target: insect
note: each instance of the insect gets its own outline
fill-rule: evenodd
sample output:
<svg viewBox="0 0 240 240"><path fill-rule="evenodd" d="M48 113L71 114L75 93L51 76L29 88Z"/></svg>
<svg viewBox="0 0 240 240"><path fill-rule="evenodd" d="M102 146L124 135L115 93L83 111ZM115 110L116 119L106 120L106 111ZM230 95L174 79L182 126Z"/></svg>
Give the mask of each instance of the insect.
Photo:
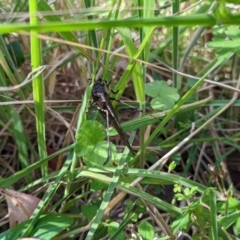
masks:
<svg viewBox="0 0 240 240"><path fill-rule="evenodd" d="M119 135L129 149L132 155L135 155L135 153L128 141L122 128L119 123L115 114L114 109L111 102L111 99L106 91L106 85L108 88L108 86L105 82L105 81L100 78L96 80L93 86L92 91L92 101L98 109L103 118L106 120L107 124L107 128L109 128L109 122L110 122L112 126L116 129ZM110 153L108 153L108 158L110 157ZM106 163L109 160L107 159ZM108 137L109 139L109 134Z"/></svg>

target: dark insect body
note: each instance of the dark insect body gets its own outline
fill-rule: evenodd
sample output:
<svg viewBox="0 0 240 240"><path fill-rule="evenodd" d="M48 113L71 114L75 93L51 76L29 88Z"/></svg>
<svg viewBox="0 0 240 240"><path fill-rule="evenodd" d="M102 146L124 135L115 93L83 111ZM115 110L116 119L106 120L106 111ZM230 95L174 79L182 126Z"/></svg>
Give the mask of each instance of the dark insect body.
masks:
<svg viewBox="0 0 240 240"><path fill-rule="evenodd" d="M129 149L132 155L136 154L135 153L128 141L122 128L119 123L115 114L114 109L112 105L111 100L106 91L106 85L108 88L108 85L100 78L96 80L93 86L92 91L92 96L93 102L100 112L102 116L107 122L107 128L109 127L108 124L108 119L110 123L115 129L116 129L120 137L124 142Z"/></svg>

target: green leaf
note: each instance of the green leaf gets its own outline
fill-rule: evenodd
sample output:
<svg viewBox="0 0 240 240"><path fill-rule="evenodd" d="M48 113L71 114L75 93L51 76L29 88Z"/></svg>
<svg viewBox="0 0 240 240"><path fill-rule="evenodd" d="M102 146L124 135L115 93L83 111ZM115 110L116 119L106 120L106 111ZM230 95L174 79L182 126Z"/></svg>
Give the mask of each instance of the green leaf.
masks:
<svg viewBox="0 0 240 240"><path fill-rule="evenodd" d="M111 222L108 226L108 233L110 236L110 237L114 235L118 230L120 226L121 225L117 222ZM119 231L121 232L117 235L117 238L118 240L122 240L126 239L125 236L125 235L124 231Z"/></svg>
<svg viewBox="0 0 240 240"><path fill-rule="evenodd" d="M217 37L219 38L213 38L213 40L206 45L210 48L217 49L221 49L225 51L219 51L218 54L219 56L227 54L235 53L236 52L240 57L240 31L238 27L234 26L231 26L227 28L225 32L225 36L222 37L224 38ZM228 38L226 41L226 37Z"/></svg>
<svg viewBox="0 0 240 240"><path fill-rule="evenodd" d="M156 81L154 82L145 84L145 91L146 95L153 97L152 102L151 100L150 104L153 109L163 110L170 109L174 106L175 102L179 99L179 95L176 88L169 87L167 83L164 81Z"/></svg>
<svg viewBox="0 0 240 240"><path fill-rule="evenodd" d="M79 131L76 136L76 142L75 151L78 156L82 156L86 155L89 151L92 151L97 144L102 141L106 138L106 131L102 124L96 121L94 121L88 120L90 121L86 121L84 125Z"/></svg>
<svg viewBox="0 0 240 240"><path fill-rule="evenodd" d="M217 49L218 48L223 48L235 50L235 48L239 47L239 44L237 43L232 42L234 41L228 40L227 40L219 38L213 38L212 41L207 44L209 48Z"/></svg>
<svg viewBox="0 0 240 240"><path fill-rule="evenodd" d="M231 197L227 199L227 202L221 202L217 204L218 208L218 212L222 213L222 214L226 213L229 214L233 213L237 210L240 210L240 204L238 200L235 198Z"/></svg>
<svg viewBox="0 0 240 240"><path fill-rule="evenodd" d="M34 229L31 233L31 235L35 236L36 238L45 239L51 239L58 234L63 230L70 226L73 222L73 218L70 217L66 215L56 215L56 216L53 214L45 217L43 221L43 219L39 219L39 221L37 225L36 225Z"/></svg>
<svg viewBox="0 0 240 240"><path fill-rule="evenodd" d="M109 143L109 145L107 141L102 141L93 146L83 158L86 165L92 165L96 164L99 165L103 165L107 160L108 156L108 150L110 154L110 159L108 159L108 161L115 158L114 156L116 155L116 147L113 143ZM110 151L109 149L110 147Z"/></svg>
<svg viewBox="0 0 240 240"><path fill-rule="evenodd" d="M50 215L45 215L41 216L28 237L32 237L42 239L51 239L73 224L73 218L63 214L48 214ZM14 239L18 239L21 235L23 230L25 230L31 221L31 219L28 220L0 234L0 239L3 240Z"/></svg>
<svg viewBox="0 0 240 240"><path fill-rule="evenodd" d="M176 192L181 192L181 188L182 189L180 184L174 184L174 187L173 192L178 193Z"/></svg>
<svg viewBox="0 0 240 240"><path fill-rule="evenodd" d="M190 196L192 197L193 196L197 193L198 189L198 188L196 185L194 188L193 186L190 190Z"/></svg>
<svg viewBox="0 0 240 240"><path fill-rule="evenodd" d="M175 198L179 201L187 199L186 198L186 196L180 193L176 193L178 194L175 194Z"/></svg>
<svg viewBox="0 0 240 240"><path fill-rule="evenodd" d="M182 159L181 153L174 153L176 154L172 155L171 160L171 162L169 166L170 171L174 170L176 166L177 166L181 163ZM170 169L170 165L172 168L171 164L173 163L174 165L174 169Z"/></svg>
<svg viewBox="0 0 240 240"><path fill-rule="evenodd" d="M201 227L207 227L210 223L210 213L209 209L207 209L204 205L203 207L200 203L197 208L194 211L196 219L195 220L197 225Z"/></svg>
<svg viewBox="0 0 240 240"><path fill-rule="evenodd" d="M22 168L26 168L30 164L28 160L28 154L26 142L26 137L24 133L24 129L22 121L21 122L20 117L16 111L12 109L11 112L12 119L14 120L13 128L15 133L15 140L17 144L18 148L19 159L22 166ZM29 179L30 181L31 177L29 176L27 176Z"/></svg>
<svg viewBox="0 0 240 240"><path fill-rule="evenodd" d="M202 238L202 234L198 233L195 233L192 238L194 240L201 240Z"/></svg>
<svg viewBox="0 0 240 240"><path fill-rule="evenodd" d="M174 161L170 163L169 167L169 171L173 171L176 167L177 165L175 161Z"/></svg>
<svg viewBox="0 0 240 240"><path fill-rule="evenodd" d="M226 216L221 217L219 218L219 222L221 226L223 229L227 229L231 226L239 219L240 219L240 214L237 210L237 212L235 212ZM237 224L239 224L239 220L237 223ZM238 229L239 227L239 225L238 225Z"/></svg>
<svg viewBox="0 0 240 240"><path fill-rule="evenodd" d="M240 5L238 4L240 4L240 0L225 0L226 3L231 3Z"/></svg>
<svg viewBox="0 0 240 240"><path fill-rule="evenodd" d="M101 190L106 188L108 185L104 183L97 180L93 180L93 181L90 186L90 190L94 192L95 191Z"/></svg>
<svg viewBox="0 0 240 240"><path fill-rule="evenodd" d="M138 231L143 240L152 240L154 237L154 229L152 225L148 222L147 221L143 221L139 224L138 229Z"/></svg>
<svg viewBox="0 0 240 240"><path fill-rule="evenodd" d="M84 215L85 216L86 216L88 220L92 220L96 215L98 210L98 206L94 205L83 205L81 206L82 212Z"/></svg>
<svg viewBox="0 0 240 240"><path fill-rule="evenodd" d="M25 59L24 54L21 47L20 42L17 40L15 40L11 42L7 45L8 50L12 60L13 60L13 62L17 68L21 66L24 63ZM7 59L10 68L13 72L14 69L14 65L13 67Z"/></svg>
<svg viewBox="0 0 240 240"><path fill-rule="evenodd" d="M76 136L75 152L79 157L83 157L83 159L86 165L103 165L106 161L108 157L108 152L110 152L110 159L108 160L114 159L117 151L115 145L106 141L102 141L107 137L106 131L103 125L96 121L92 121L90 120L85 122L84 126L80 129Z"/></svg>
<svg viewBox="0 0 240 240"><path fill-rule="evenodd" d="M236 226L235 230L237 235L239 235L240 233L240 217L238 217L236 222Z"/></svg>
<svg viewBox="0 0 240 240"><path fill-rule="evenodd" d="M190 77L188 78L187 79L187 86L190 88L194 86L196 82L196 80Z"/></svg>
<svg viewBox="0 0 240 240"><path fill-rule="evenodd" d="M190 222L190 215L189 211L186 211L186 212L182 214L180 218L176 219L173 223L171 227L173 231L174 236L179 230L187 230Z"/></svg>
<svg viewBox="0 0 240 240"><path fill-rule="evenodd" d="M214 14L218 22L219 20L219 22L229 19L231 16L231 14L228 8L226 8L225 0L220 0L219 3L218 9L216 10L215 14Z"/></svg>
<svg viewBox="0 0 240 240"><path fill-rule="evenodd" d="M183 112L180 112L177 114L176 115L174 123L175 128L179 129L179 130L189 127L190 124L195 121L195 110L191 109L189 110L187 110ZM194 102L194 97L193 99L192 97L193 101L191 102ZM197 101L196 97L195 100L196 101Z"/></svg>
<svg viewBox="0 0 240 240"><path fill-rule="evenodd" d="M189 197L190 193L190 189L189 188L185 188L183 191L184 195L187 197Z"/></svg>

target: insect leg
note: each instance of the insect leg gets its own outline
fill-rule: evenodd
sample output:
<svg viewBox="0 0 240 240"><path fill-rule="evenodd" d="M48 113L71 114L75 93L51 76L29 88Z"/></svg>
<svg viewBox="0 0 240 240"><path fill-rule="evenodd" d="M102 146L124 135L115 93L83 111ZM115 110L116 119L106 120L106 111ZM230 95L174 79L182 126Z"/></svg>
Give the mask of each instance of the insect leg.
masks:
<svg viewBox="0 0 240 240"><path fill-rule="evenodd" d="M106 115L106 119L107 131L107 146L108 150L107 154L107 158L103 165L107 164L111 157L110 143L109 130L109 115L108 111L105 111Z"/></svg>

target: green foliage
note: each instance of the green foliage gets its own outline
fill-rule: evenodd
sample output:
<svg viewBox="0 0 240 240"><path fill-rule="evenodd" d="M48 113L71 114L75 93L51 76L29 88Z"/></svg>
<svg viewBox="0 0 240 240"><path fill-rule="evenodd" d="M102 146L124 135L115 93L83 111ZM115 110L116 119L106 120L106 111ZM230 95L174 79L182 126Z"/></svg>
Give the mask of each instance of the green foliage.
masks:
<svg viewBox="0 0 240 240"><path fill-rule="evenodd" d="M186 188L183 190L183 193L179 193L182 191L181 186L180 186L176 184L174 186L175 197L176 197L178 201L186 200L190 200L197 192L198 188L196 187L190 188L192 189Z"/></svg>
<svg viewBox="0 0 240 240"><path fill-rule="evenodd" d="M110 237L111 240L111 237L115 235L115 233L119 231L119 226L121 225L117 222L110 222L112 223L108 224L108 233ZM117 236L117 239L121 240L125 240L126 239L124 231L120 231Z"/></svg>
<svg viewBox="0 0 240 240"><path fill-rule="evenodd" d="M96 180L93 180L92 184L91 182L90 190L94 192L95 191L101 190L106 188L108 186L104 183Z"/></svg>
<svg viewBox="0 0 240 240"><path fill-rule="evenodd" d="M96 214L98 210L99 206L94 205L90 204L92 205L82 205L81 208L83 214L90 222L93 219Z"/></svg>
<svg viewBox="0 0 240 240"><path fill-rule="evenodd" d="M236 198L230 197L229 198L225 200L227 201L219 202L218 205L218 211L223 214L228 214L226 215L233 213L238 210L240 210L240 203Z"/></svg>
<svg viewBox="0 0 240 240"><path fill-rule="evenodd" d="M7 43L7 48L15 66L11 66L13 65L8 61L9 67L10 67L12 71L16 68L14 67L18 68L24 63L25 59L24 54L19 41L17 40L13 40L15 41L11 41L8 45Z"/></svg>
<svg viewBox="0 0 240 240"><path fill-rule="evenodd" d="M108 150L109 146L107 141L103 141L106 137L106 131L102 124L96 121L92 121L90 120L85 122L84 126L80 129L79 130L76 136L75 152L79 157L83 157L85 164L90 165L95 165L93 164L102 165L106 162L108 155ZM116 153L116 148L111 142L110 145L110 153L113 160Z"/></svg>
<svg viewBox="0 0 240 240"><path fill-rule="evenodd" d="M73 224L74 220L70 217L65 214L47 214L49 215L44 215L40 217L37 223L29 235L29 237L32 237L42 239L51 239L56 236L60 233L65 229ZM32 221L28 220L0 234L0 239L3 240L14 239L18 239L29 224Z"/></svg>
<svg viewBox="0 0 240 240"><path fill-rule="evenodd" d="M177 165L175 161L174 161L170 163L169 167L169 171L173 171L176 167L176 165Z"/></svg>
<svg viewBox="0 0 240 240"><path fill-rule="evenodd" d="M178 218L173 222L171 227L172 227L173 232L174 236L179 230L187 231L190 224L190 215L189 211L184 211L181 216L181 218Z"/></svg>
<svg viewBox="0 0 240 240"><path fill-rule="evenodd" d="M210 42L208 43L208 47L210 48L217 49L218 51L219 56L224 53L226 54L227 53L231 54L232 53L237 53L239 57L240 55L240 31L238 27L236 26L230 26L225 30L224 31L224 36L219 37L215 38Z"/></svg>
<svg viewBox="0 0 240 240"><path fill-rule="evenodd" d="M185 9L185 2L175 1L171 3L160 1L104 1L104 7L97 1L85 1L83 5L76 6L73 0L60 5L56 2L18 0L9 4L0 2L1 9L14 17L5 18L0 30L12 38L12 33L20 39L24 30L31 34L30 38L25 34L23 42L11 39L7 45L4 36L0 37L0 78L1 102L0 111L1 139L0 144L4 170L0 185L31 192L42 188L42 200L30 220L2 233L0 239L15 239L25 236L33 236L43 239L62 238L57 235L64 231L64 238L79 238L82 233L87 234L86 239L126 239L125 232L129 225L134 225L134 231L144 239L160 238L164 231L158 227L153 218L149 222L141 219L141 215L150 216L146 209L146 205L150 204L172 218L168 222L163 214L164 227L169 228L163 239L171 238L167 233L172 233L175 238L179 230L188 232L193 225L196 233L192 239L233 239L240 234L240 209L239 200L230 192L225 193L224 178L220 179L215 189L204 186L201 182L204 178L203 173L207 171L205 159L196 164L201 149L207 155L210 148L211 161L218 163L226 158L229 153L227 149L239 151L238 109L240 102L237 97L233 104L231 96L239 91L234 81L228 83L239 74L240 38L239 23L240 15L225 4L232 2L239 5L239 0L221 0L217 6L211 1L189 3L189 9ZM86 113L89 106L91 90L85 83L90 74L96 75L97 69L101 70L108 81L112 81L117 100L124 93L130 99L138 99L133 104L140 106L142 116L130 119L126 110L123 116L129 119L121 122L123 129L132 133L131 140L135 146L136 155L133 161L127 161L128 149L121 153L117 153L116 146L110 143L110 153L111 167L103 166L108 156L108 148L105 127ZM16 91L2 89L24 82L29 72L44 64L48 66L42 77L35 78L32 84L21 87ZM159 197L160 185L174 185L174 197L171 204L164 198ZM57 162L63 159L63 165L50 171L48 164L53 158ZM49 82L54 84L51 98L55 104L44 101L49 99L45 91L52 87ZM154 109L154 113L148 114L149 103L145 104L145 94L153 98L149 106ZM82 101L79 109L71 102L74 98ZM29 22L22 23L23 12L31 18ZM169 87L165 81L172 79L176 88ZM70 101L57 101L59 96L67 96ZM79 214L73 218L68 217L68 210ZM226 149L226 153L219 152L218 142ZM120 218L115 215L118 206L122 207ZM178 201L186 203L186 207L178 208ZM52 211L60 211L62 215L51 215ZM210 41L202 38L214 34ZM83 159L85 166L79 165L79 158ZM111 136L117 135L114 129L110 129ZM204 151L206 143L210 143L208 151ZM48 121L49 115L54 117L54 122ZM170 11L181 14L169 16ZM21 69L13 72L13 65ZM47 215L41 216L47 206ZM76 122L76 144L74 138ZM172 159L170 166L166 159ZM46 147L52 149L47 154ZM194 175L195 181L188 179ZM36 14L39 10L41 19ZM70 141L74 145L67 146ZM89 227L91 219L94 223ZM30 102L33 94L34 101ZM82 96L82 89L86 89Z"/></svg>
<svg viewBox="0 0 240 240"><path fill-rule="evenodd" d="M197 230L194 239L202 239L207 234L210 236L212 233L215 237L219 238L225 234L219 229L226 229L226 230L230 227L234 227L236 234L239 234L239 218L240 214L239 207L239 202L234 198L230 198L223 202L222 203L219 199L217 204L214 200L214 205L210 204L214 197L212 197L216 194L212 188L207 189L202 195L200 199L196 198L196 192L197 188L184 188L182 194L175 194L175 198L179 201L186 200L189 205L183 208L183 214L173 222L172 227L174 233L180 230L187 231L193 224L199 232ZM213 224L212 219L215 219L217 228L215 233L212 232L213 228ZM175 185L175 192L180 192L182 188L178 185ZM216 208L216 212L223 214L225 216L216 216L213 208L217 207Z"/></svg>
<svg viewBox="0 0 240 240"><path fill-rule="evenodd" d="M153 98L150 103L150 104L153 109L164 110L170 109L174 106L175 102L179 99L179 94L177 93L177 89L168 86L168 84L164 81L153 81L155 82L145 84L145 91L146 95L153 97Z"/></svg>
<svg viewBox="0 0 240 240"><path fill-rule="evenodd" d="M87 121L81 129L79 129L79 131L76 136L76 140L77 144L76 143L75 152L78 154L76 155L82 156L87 155L85 154L89 152L88 148L90 148L90 151L94 151L92 150L94 149L96 144L105 139L107 135L106 136L106 131L102 124L96 121Z"/></svg>
<svg viewBox="0 0 240 240"><path fill-rule="evenodd" d="M217 208L219 213L223 214L223 216L219 218L219 221L222 228L227 230L229 228L232 226L234 226L234 230L237 235L239 235L240 233L240 205L239 201L236 198L230 197L225 201L221 202L218 203Z"/></svg>
<svg viewBox="0 0 240 240"><path fill-rule="evenodd" d="M146 210L143 205L138 202L132 202L131 200L127 200L126 202L125 217L125 221L130 215L131 217L131 221L133 222L137 222L138 220L139 215L147 213L146 212Z"/></svg>
<svg viewBox="0 0 240 240"><path fill-rule="evenodd" d="M147 221L142 221L138 226L138 231L143 240L152 240L154 237L154 232L155 234L153 226Z"/></svg>
<svg viewBox="0 0 240 240"><path fill-rule="evenodd" d="M215 17L220 21L223 21L230 18L231 16L231 14L229 10L226 6L226 2L229 2L225 0L219 0L219 4L218 8L215 13Z"/></svg>

